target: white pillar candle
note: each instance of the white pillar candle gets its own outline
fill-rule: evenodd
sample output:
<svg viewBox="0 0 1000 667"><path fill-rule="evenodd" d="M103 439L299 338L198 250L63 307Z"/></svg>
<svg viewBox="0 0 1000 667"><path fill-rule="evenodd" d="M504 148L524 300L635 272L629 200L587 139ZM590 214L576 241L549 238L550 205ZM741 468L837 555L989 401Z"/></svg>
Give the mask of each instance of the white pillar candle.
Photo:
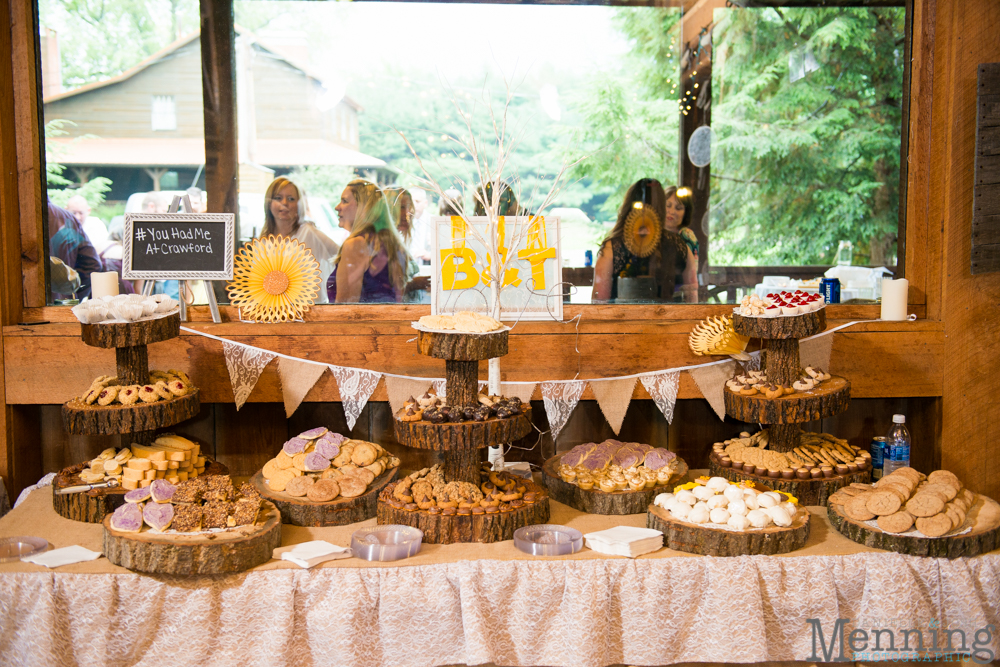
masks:
<svg viewBox="0 0 1000 667"><path fill-rule="evenodd" d="M104 296L114 296L119 294L118 272L106 272L98 273L96 272L91 274L92 296L93 299L98 299Z"/></svg>
<svg viewBox="0 0 1000 667"><path fill-rule="evenodd" d="M902 321L907 319L908 293L908 281L904 279L895 280L883 277L881 296L881 319L891 321Z"/></svg>

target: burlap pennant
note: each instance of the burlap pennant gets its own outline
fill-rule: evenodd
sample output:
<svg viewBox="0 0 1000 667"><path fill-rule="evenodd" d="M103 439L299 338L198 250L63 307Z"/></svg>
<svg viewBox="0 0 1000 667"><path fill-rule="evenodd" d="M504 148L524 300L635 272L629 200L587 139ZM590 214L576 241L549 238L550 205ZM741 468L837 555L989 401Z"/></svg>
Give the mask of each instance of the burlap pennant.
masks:
<svg viewBox="0 0 1000 667"><path fill-rule="evenodd" d="M379 381L383 377L380 373L362 369L330 365L329 367L335 378L349 429L352 429L365 405L377 386Z"/></svg>
<svg viewBox="0 0 1000 667"><path fill-rule="evenodd" d="M556 382L541 382L541 389L544 405L550 428L552 438L554 442L578 403L587 383L582 381Z"/></svg>
<svg viewBox="0 0 1000 667"><path fill-rule="evenodd" d="M834 340L834 335L827 334L800 341L799 349L800 357L800 364L803 368L810 366L829 372L830 366L832 347Z"/></svg>
<svg viewBox="0 0 1000 667"><path fill-rule="evenodd" d="M230 378L237 411L241 408L251 394L263 369L278 355L268 351L238 344L228 341L223 341L224 354Z"/></svg>
<svg viewBox="0 0 1000 667"><path fill-rule="evenodd" d="M522 403L529 403L537 385L535 382L501 382L501 390L503 395L509 397L516 397L520 399Z"/></svg>
<svg viewBox="0 0 1000 667"><path fill-rule="evenodd" d="M616 435L618 435L632 397L637 377L612 380L590 382L591 389L605 417Z"/></svg>
<svg viewBox="0 0 1000 667"><path fill-rule="evenodd" d="M443 399L446 399L446 380L442 379L437 380L433 380L432 385L435 394ZM479 380L478 385L478 390L481 394L488 385L488 381Z"/></svg>
<svg viewBox="0 0 1000 667"><path fill-rule="evenodd" d="M725 420L725 407L723 393L725 383L734 373L736 362L732 361L721 364L716 364L687 370L697 384L700 390L720 419Z"/></svg>
<svg viewBox="0 0 1000 667"><path fill-rule="evenodd" d="M412 396L417 398L426 392L432 385L432 379L412 378L404 378L389 376L385 376L384 379L391 408L393 415L402 408L405 401Z"/></svg>
<svg viewBox="0 0 1000 667"><path fill-rule="evenodd" d="M327 369L325 365L279 357L278 362L278 368L286 417L291 417L304 399L307 394Z"/></svg>
<svg viewBox="0 0 1000 667"><path fill-rule="evenodd" d="M640 378L644 387L668 422L672 423L678 392L680 372L674 371L657 374L645 375Z"/></svg>

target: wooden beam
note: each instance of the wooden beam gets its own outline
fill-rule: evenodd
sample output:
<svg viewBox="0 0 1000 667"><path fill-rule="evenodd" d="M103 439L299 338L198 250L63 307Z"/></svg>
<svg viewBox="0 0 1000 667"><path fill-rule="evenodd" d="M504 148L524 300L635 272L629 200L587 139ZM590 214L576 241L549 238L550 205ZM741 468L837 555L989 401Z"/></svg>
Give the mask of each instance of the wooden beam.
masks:
<svg viewBox="0 0 1000 667"><path fill-rule="evenodd" d="M208 197L208 212L217 213L227 212L238 213L238 167L235 65L235 36L232 0L200 0L201 18L201 42L205 151L205 180Z"/></svg>

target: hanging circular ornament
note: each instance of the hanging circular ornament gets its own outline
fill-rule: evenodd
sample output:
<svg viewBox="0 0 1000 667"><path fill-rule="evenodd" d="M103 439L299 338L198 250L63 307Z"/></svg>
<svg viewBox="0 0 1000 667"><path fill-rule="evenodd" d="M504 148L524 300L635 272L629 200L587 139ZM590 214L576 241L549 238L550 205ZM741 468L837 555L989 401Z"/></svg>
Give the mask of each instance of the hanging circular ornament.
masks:
<svg viewBox="0 0 1000 667"><path fill-rule="evenodd" d="M649 206L641 206L632 210L626 219L624 230L623 241L629 252L638 257L644 258L652 254L659 243L662 232L662 224L656 213Z"/></svg>
<svg viewBox="0 0 1000 667"><path fill-rule="evenodd" d="M314 303L318 295L320 276L319 266L311 251L302 243L293 239L275 236L255 239L242 248L236 256L234 266L234 277L227 289L232 305L239 307L241 318L249 321L271 323L300 320Z"/></svg>
<svg viewBox="0 0 1000 667"><path fill-rule="evenodd" d="M707 125L703 125L694 130L689 138L688 147L688 157L692 164L697 167L706 167L711 161L711 151L713 135L711 128Z"/></svg>

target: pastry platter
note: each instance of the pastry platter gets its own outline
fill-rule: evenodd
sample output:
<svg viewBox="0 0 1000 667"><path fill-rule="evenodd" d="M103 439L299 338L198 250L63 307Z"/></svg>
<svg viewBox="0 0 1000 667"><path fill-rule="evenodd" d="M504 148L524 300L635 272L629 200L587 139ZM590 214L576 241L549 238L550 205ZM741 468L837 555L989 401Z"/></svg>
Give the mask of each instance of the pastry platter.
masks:
<svg viewBox="0 0 1000 667"><path fill-rule="evenodd" d="M122 405L118 404L105 406L89 405L76 398L64 404L62 410L64 427L68 433L82 435L112 435L150 431L175 425L198 415L200 411L199 390L193 387L189 394L169 400L158 401L153 403L137 403L130 405Z"/></svg>
<svg viewBox="0 0 1000 667"><path fill-rule="evenodd" d="M266 483L260 470L250 478L250 482L263 498L271 502L279 510L282 522L293 525L311 527L339 526L363 521L375 516L377 498L382 489L396 478L399 468L395 467L388 469L372 482L361 496L350 498L339 497L327 502L313 502L304 497L294 497L286 493L271 490Z"/></svg>
<svg viewBox="0 0 1000 667"><path fill-rule="evenodd" d="M82 338L85 343L93 347L110 348L121 348L142 346L171 339L179 336L180 318L179 311L164 315L158 315L151 318L132 322L109 322L86 324L81 325Z"/></svg>
<svg viewBox="0 0 1000 667"><path fill-rule="evenodd" d="M810 422L839 414L846 410L850 402L850 382L843 377L831 376L831 378L814 388L775 398L767 398L761 393L747 397L726 387L723 391L726 413L734 418L747 423L770 424L789 424Z"/></svg>
<svg viewBox="0 0 1000 667"><path fill-rule="evenodd" d="M736 468L733 463L723 464L717 452L713 452L709 458L709 475L723 477L734 482L750 480L756 483L769 486L777 491L788 493L797 498L803 506L826 506L827 499L839 489L852 483L865 483L870 481L870 469L859 470L842 474L833 473L828 477L824 476L801 479L797 477L793 479L777 478L771 477L767 472L760 474Z"/></svg>
<svg viewBox="0 0 1000 667"><path fill-rule="evenodd" d="M457 449L476 449L496 443L508 443L518 440L531 432L530 406L526 404L521 407L522 413L504 418L492 417L483 421L470 421L439 423L433 423L425 420L415 421L402 421L402 410L394 420L395 433L399 442L409 447L442 451Z"/></svg>

